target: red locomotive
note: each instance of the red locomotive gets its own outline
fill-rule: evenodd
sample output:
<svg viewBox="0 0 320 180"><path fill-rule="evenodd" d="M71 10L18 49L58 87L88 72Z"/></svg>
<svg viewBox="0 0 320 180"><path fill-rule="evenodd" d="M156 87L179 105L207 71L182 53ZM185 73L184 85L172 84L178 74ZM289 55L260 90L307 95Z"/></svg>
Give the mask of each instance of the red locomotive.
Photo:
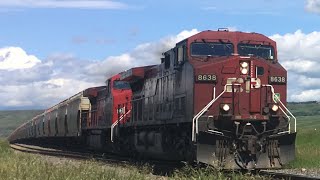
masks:
<svg viewBox="0 0 320 180"><path fill-rule="evenodd" d="M226 29L217 31L204 31L177 43L175 47L163 53L161 64L152 66L138 67L120 73L108 79L105 86L89 88L49 109L18 128L8 138L10 142L28 141L56 142L84 142L86 146L103 150L126 154L137 154L153 158L183 161L200 162L227 169L278 168L294 159L295 155L296 119L286 107L287 72L278 62L276 43L267 37L256 33L230 32Z"/></svg>

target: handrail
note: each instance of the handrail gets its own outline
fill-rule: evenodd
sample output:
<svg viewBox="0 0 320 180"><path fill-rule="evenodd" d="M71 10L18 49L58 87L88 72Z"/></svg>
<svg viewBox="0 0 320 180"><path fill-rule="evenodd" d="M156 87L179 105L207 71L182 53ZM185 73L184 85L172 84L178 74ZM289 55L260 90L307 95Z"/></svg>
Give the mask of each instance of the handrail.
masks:
<svg viewBox="0 0 320 180"><path fill-rule="evenodd" d="M279 108L285 115L288 119L288 120L290 123L291 119L289 115L280 107ZM289 127L288 128L290 129L288 129L290 133L291 129L291 124L289 123Z"/></svg>
<svg viewBox="0 0 320 180"><path fill-rule="evenodd" d="M269 85L261 85L264 86L269 87L271 88L272 96L273 96L272 98L275 103L277 103L277 101L273 98L275 97L282 106L286 111L286 112L283 110L280 106L280 110L288 117L287 113L285 113L288 112L291 117L293 117L295 125L294 126L294 132L296 132L297 125L296 120L297 122L296 118L291 112L282 102L275 94L275 92L273 86L268 84ZM291 130L290 128L291 124L290 123L290 117L289 120L289 134Z"/></svg>
<svg viewBox="0 0 320 180"><path fill-rule="evenodd" d="M221 97L226 91L227 90L227 86L241 86L241 84L227 84L224 86L224 90L215 98L215 97L200 111L195 115L192 121L192 141L195 142L196 140L196 134L198 134L199 133L198 120L212 105L215 101Z"/></svg>
<svg viewBox="0 0 320 180"><path fill-rule="evenodd" d="M192 121L192 141L195 142L196 142L196 134L198 134L199 133L198 120L212 105L217 100L226 92L227 88L227 86L241 86L241 84L227 84L224 86L224 90L215 98L215 97L200 111L195 115ZM294 126L294 132L296 132L296 118L291 112L282 102L275 94L275 93L274 89L272 85L266 84L268 85L263 85L261 86L270 87L271 89L273 102L277 103L277 101L281 104L282 107L279 107L279 108L285 115L289 120L289 134L291 131L291 126L290 122L291 120L290 116L293 117L295 125ZM286 110L285 112L283 109L283 108ZM276 102L275 97L277 100ZM288 112L289 114L289 115L287 114Z"/></svg>
<svg viewBox="0 0 320 180"><path fill-rule="evenodd" d="M111 136L110 139L111 137L111 142L113 142L113 130L116 125L123 120L125 116L131 112L131 110L127 110L129 111L127 112L123 115L116 121L111 125Z"/></svg>

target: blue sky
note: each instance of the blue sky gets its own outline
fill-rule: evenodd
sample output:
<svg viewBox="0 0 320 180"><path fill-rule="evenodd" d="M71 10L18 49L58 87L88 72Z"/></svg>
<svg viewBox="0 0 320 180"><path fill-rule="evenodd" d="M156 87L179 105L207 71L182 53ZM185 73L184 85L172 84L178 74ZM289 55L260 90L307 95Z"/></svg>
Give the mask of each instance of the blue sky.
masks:
<svg viewBox="0 0 320 180"><path fill-rule="evenodd" d="M133 1L75 0L0 0L0 20L1 24L0 39L0 97L3 101L0 105L0 109L21 108L42 108L47 107L87 87L103 84L104 79L113 73L136 66L158 63L162 51L169 49L178 41L202 30L216 30L221 27L227 27L233 30L263 33L278 42L280 60L289 71L289 93L288 100L292 101L315 100L320 100L320 70L315 67L320 64L320 0L277 0L226 0L222 1L204 0L195 1L187 0L168 1L140 0Z"/></svg>
<svg viewBox="0 0 320 180"><path fill-rule="evenodd" d="M317 30L320 26L315 22L319 21L319 16L305 11L305 1L246 0L240 1L231 0L221 1L202 0L200 1L170 1L164 0L160 1L140 0L135 1L119 1L126 6L118 9L97 8L62 8L40 7L0 6L0 20L1 24L0 41L0 46L16 46L23 47L28 53L33 54L42 59L53 53L71 53L81 58L88 59L101 59L111 55L117 55L126 52L133 48L138 44L145 42L154 41L171 34L176 34L183 30L195 28L199 30L216 29L220 27L234 27L239 30L259 32L268 35L279 33L282 34L295 31L300 28L306 33Z"/></svg>

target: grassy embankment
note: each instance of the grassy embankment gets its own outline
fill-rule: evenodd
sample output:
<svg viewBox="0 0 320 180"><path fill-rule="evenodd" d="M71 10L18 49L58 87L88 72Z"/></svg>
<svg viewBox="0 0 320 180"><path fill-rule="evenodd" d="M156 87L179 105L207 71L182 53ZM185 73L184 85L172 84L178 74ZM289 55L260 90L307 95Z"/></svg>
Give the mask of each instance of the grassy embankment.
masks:
<svg viewBox="0 0 320 180"><path fill-rule="evenodd" d="M296 160L288 166L294 168L320 168L320 104L290 104L288 109L291 109L293 114L297 117L297 129L298 135L297 133L296 150Z"/></svg>
<svg viewBox="0 0 320 180"><path fill-rule="evenodd" d="M18 110L16 111L0 111L0 137L7 137L12 131L25 122L31 120L34 116L39 114L43 112L42 110Z"/></svg>
<svg viewBox="0 0 320 180"><path fill-rule="evenodd" d="M71 180L111 180L109 179L117 180L124 179L129 180L152 179L215 179L219 180L232 179L244 180L257 179L265 179L265 178L249 175L243 175L235 173L226 176L223 172L211 168L203 169L196 169L188 167L175 172L169 176L160 176L152 175L152 168L146 166L116 165L108 165L94 161L82 161L66 160L62 161L61 159L53 158L54 160L42 157L36 155L17 152L15 152L10 148L8 143L3 138L0 142L0 180L62 180L66 179Z"/></svg>
<svg viewBox="0 0 320 180"><path fill-rule="evenodd" d="M112 167L105 167L98 163L93 161L76 162L67 161L60 163L56 163L44 160L40 157L35 155L22 153L16 153L11 149L6 141L0 139L0 179L7 180L13 179L20 180L53 180L72 179L76 180L87 179L99 179L103 180L116 179L126 179L131 180L146 179L144 174L137 169L133 167L120 168Z"/></svg>

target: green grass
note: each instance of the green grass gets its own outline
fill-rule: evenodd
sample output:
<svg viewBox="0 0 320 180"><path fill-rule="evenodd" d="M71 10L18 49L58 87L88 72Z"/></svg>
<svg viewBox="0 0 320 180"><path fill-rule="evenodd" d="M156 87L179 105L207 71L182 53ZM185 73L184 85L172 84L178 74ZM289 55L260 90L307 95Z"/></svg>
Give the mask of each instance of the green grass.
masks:
<svg viewBox="0 0 320 180"><path fill-rule="evenodd" d="M290 103L289 102L288 107L292 112L295 116L313 116L320 115L320 104L313 103L301 104L296 104Z"/></svg>
<svg viewBox="0 0 320 180"><path fill-rule="evenodd" d="M10 149L10 148L6 141L0 139L0 180L9 180L13 179L22 180L61 180L65 179L72 180L82 180L93 179L91 180L99 179L103 180L116 179L124 179L133 180L146 179L151 178L142 172L137 168L133 167L107 167L97 162L91 161L85 161L78 163L67 162L60 164L55 164L49 161L45 161L40 157L35 155L22 153L17 153Z"/></svg>
<svg viewBox="0 0 320 180"><path fill-rule="evenodd" d="M55 163L51 161L45 160L40 156L13 151L5 140L0 140L0 180L79 180L110 180L108 179L117 180L124 179L128 180L159 179L182 179L180 180L189 179L215 179L220 180L233 179L237 180L258 179L267 179L262 177L246 174L244 175L237 173L226 174L210 167L206 168L194 168L187 166L181 170L177 170L170 176L157 176L151 174L152 170L151 166L144 166L140 167L127 165L121 166L113 166L93 161L65 161L61 163Z"/></svg>
<svg viewBox="0 0 320 180"><path fill-rule="evenodd" d="M296 157L295 161L289 164L288 167L295 168L320 168L320 104L313 103L309 104L289 104L289 108L296 117L297 119L297 129L298 135L297 133L296 148Z"/></svg>
<svg viewBox="0 0 320 180"><path fill-rule="evenodd" d="M203 168L195 168L187 166L182 169L178 171L175 172L172 178L173 179L194 179L192 180L201 179L205 179L224 180L231 180L229 179L236 180L257 180L270 179L272 178L268 178L250 174L251 173L243 174L239 172L224 172L220 170L215 169L211 167Z"/></svg>
<svg viewBox="0 0 320 180"><path fill-rule="evenodd" d="M0 111L0 137L7 137L12 131L25 122L31 120L31 118L43 112L43 110L20 110L16 111Z"/></svg>
<svg viewBox="0 0 320 180"><path fill-rule="evenodd" d="M316 131L311 129L306 131L306 129L298 132L298 134L296 144L296 160L289 165L289 167L296 168L320 168L320 129Z"/></svg>

